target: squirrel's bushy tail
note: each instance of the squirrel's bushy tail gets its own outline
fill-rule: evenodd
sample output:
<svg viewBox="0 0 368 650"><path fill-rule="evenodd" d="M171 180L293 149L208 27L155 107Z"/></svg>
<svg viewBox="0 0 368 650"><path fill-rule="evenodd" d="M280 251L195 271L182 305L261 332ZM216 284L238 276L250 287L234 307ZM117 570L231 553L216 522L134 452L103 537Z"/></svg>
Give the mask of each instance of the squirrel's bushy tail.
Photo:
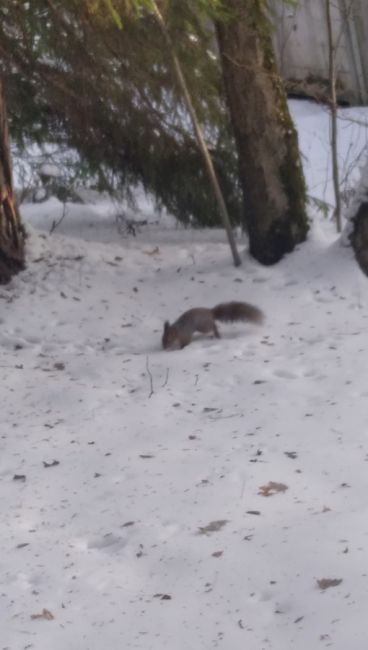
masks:
<svg viewBox="0 0 368 650"><path fill-rule="evenodd" d="M264 316L263 312L255 306L247 303L233 301L228 303L222 303L214 307L212 311L215 320L232 322L236 321L247 320L259 324L263 323Z"/></svg>

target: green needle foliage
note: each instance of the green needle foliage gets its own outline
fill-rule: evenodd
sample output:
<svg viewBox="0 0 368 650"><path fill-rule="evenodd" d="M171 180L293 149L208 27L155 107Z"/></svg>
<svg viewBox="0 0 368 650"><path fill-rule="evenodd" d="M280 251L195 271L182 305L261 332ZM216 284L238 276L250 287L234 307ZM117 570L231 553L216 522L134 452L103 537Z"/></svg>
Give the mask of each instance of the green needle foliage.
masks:
<svg viewBox="0 0 368 650"><path fill-rule="evenodd" d="M139 184L154 195L159 206L165 207L184 223L214 225L219 223L218 209L203 166L180 90L177 86L169 53L164 45L161 32L150 10L151 0L34 0L20 3L16 0L3 0L0 7L0 68L7 92L9 121L13 139L23 146L30 142L53 143L76 149L80 155L79 175L91 178L98 189L126 194ZM197 114L205 133L233 223L241 221L241 203L236 155L224 102L221 74L210 17L223 15L219 1L191 0L173 0L160 4L186 78Z"/></svg>

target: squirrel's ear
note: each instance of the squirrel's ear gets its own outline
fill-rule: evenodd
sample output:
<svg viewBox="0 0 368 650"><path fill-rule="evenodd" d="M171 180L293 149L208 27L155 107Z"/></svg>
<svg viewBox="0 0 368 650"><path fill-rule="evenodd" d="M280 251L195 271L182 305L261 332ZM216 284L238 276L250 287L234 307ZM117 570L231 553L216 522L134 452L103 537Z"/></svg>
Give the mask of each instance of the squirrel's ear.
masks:
<svg viewBox="0 0 368 650"><path fill-rule="evenodd" d="M169 322L167 321L165 321L164 324L164 330L165 332L168 331L168 330L170 326Z"/></svg>

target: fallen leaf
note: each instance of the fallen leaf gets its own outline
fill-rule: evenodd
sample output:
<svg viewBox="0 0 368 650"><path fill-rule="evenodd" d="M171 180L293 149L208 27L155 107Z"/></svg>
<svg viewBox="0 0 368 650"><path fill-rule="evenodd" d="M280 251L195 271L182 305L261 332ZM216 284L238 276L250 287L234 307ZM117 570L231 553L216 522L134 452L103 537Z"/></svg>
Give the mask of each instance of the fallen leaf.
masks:
<svg viewBox="0 0 368 650"><path fill-rule="evenodd" d="M217 532L223 528L228 522L228 520L216 520L211 522L207 525L203 527L199 527L197 534L200 535L206 535L215 532Z"/></svg>
<svg viewBox="0 0 368 650"><path fill-rule="evenodd" d="M291 459L296 459L297 457L297 453L292 451L293 452L284 452L287 457Z"/></svg>
<svg viewBox="0 0 368 650"><path fill-rule="evenodd" d="M54 616L50 611L45 608L44 607L41 613L31 615L31 619L34 620L40 620L38 619L46 620L51 621L49 620L54 620Z"/></svg>
<svg viewBox="0 0 368 650"><path fill-rule="evenodd" d="M322 590L325 590L329 588L338 586L342 583L342 579L329 579L323 578L325 579L321 579L317 580L318 587Z"/></svg>
<svg viewBox="0 0 368 650"><path fill-rule="evenodd" d="M259 494L265 497L273 496L275 494L281 492L285 492L288 488L288 486L282 483L274 482L275 481L271 481L266 485L260 486L258 494Z"/></svg>

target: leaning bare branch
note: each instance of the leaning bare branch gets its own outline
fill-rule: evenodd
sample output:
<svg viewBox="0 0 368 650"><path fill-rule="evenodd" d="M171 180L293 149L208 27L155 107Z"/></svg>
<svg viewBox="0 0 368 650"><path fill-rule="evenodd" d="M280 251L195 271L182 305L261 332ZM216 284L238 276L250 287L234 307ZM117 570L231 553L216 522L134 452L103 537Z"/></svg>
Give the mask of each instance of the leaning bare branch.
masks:
<svg viewBox="0 0 368 650"><path fill-rule="evenodd" d="M150 392L148 397L151 398L154 393L153 381L153 377L149 366L149 358L147 355L146 360L146 367L147 373L149 377L150 388Z"/></svg>
<svg viewBox="0 0 368 650"><path fill-rule="evenodd" d="M328 42L329 70L330 100L331 130L331 146L332 162L333 182L335 198L335 216L337 231L341 233L341 205L339 175L338 154L337 112L336 83L336 43L334 43L331 15L331 0L325 0Z"/></svg>
<svg viewBox="0 0 368 650"><path fill-rule="evenodd" d="M169 376L169 368L167 368L166 371L165 379L163 385L162 383L162 388L163 388L167 385Z"/></svg>
<svg viewBox="0 0 368 650"><path fill-rule="evenodd" d="M65 217L67 213L67 210L66 203L63 203L63 209L61 217L57 220L54 220L52 223L50 230L50 234L52 234L61 223Z"/></svg>

